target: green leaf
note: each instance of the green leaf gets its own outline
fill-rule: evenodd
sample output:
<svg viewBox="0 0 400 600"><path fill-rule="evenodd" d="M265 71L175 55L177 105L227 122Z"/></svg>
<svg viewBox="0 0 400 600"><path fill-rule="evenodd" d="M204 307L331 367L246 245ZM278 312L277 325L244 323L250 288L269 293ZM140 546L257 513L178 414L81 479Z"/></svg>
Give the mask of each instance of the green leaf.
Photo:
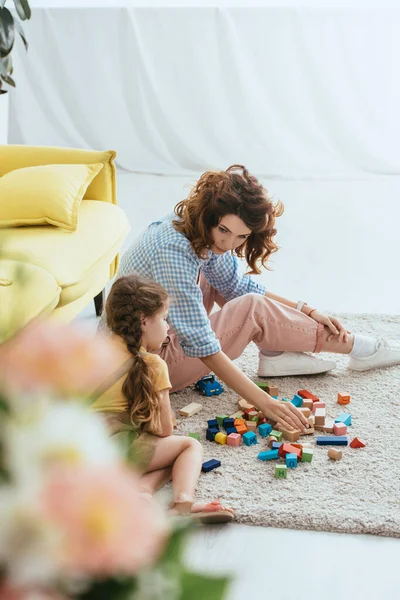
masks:
<svg viewBox="0 0 400 600"><path fill-rule="evenodd" d="M26 50L28 50L28 43L25 36L23 28L21 24L18 20L15 20L14 24L15 26L15 28L19 34L24 44Z"/></svg>
<svg viewBox="0 0 400 600"><path fill-rule="evenodd" d="M18 14L21 20L31 19L31 10L29 5L28 0L14 0L15 7Z"/></svg>
<svg viewBox="0 0 400 600"><path fill-rule="evenodd" d="M181 594L179 600L204 600L205 598L208 600L223 600L226 596L230 582L229 577L213 577L199 574L189 571L183 571L181 578Z"/></svg>
<svg viewBox="0 0 400 600"><path fill-rule="evenodd" d="M7 76L1 75L1 77L5 83L6 83L11 86L15 88L16 86L15 81L9 76Z"/></svg>
<svg viewBox="0 0 400 600"><path fill-rule="evenodd" d="M0 57L0 75L4 76L5 77L10 76L12 73L13 68L12 65L11 55L8 55L8 56L2 59Z"/></svg>
<svg viewBox="0 0 400 600"><path fill-rule="evenodd" d="M10 11L6 8L0 8L0 58L6 57L11 51L13 47L15 36L14 20Z"/></svg>
<svg viewBox="0 0 400 600"><path fill-rule="evenodd" d="M183 556L188 535L188 534L194 527L193 522L187 521L177 522L175 530L171 533L164 551L157 564L161 566L167 563L172 563L179 566L183 565Z"/></svg>
<svg viewBox="0 0 400 600"><path fill-rule="evenodd" d="M7 401L5 396L0 392L0 419L4 414L8 415L12 413L11 412L9 404Z"/></svg>
<svg viewBox="0 0 400 600"><path fill-rule="evenodd" d="M111 579L96 581L92 582L89 589L75 597L79 600L127 600L132 597L135 587L135 581L133 578Z"/></svg>

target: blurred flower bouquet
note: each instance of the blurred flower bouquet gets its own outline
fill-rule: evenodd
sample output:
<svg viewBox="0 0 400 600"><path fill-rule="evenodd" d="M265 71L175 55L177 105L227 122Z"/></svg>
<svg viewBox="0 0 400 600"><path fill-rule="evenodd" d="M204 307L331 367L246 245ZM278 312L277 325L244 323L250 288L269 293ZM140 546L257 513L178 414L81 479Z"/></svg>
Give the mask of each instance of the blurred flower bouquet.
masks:
<svg viewBox="0 0 400 600"><path fill-rule="evenodd" d="M222 599L225 595L229 580L223 577L213 578L188 571L183 562L183 549L191 528L186 524L173 525L162 506L143 498L139 492L138 477L131 465L125 464L101 417L90 411L88 400L91 392L101 383L103 370L116 358L111 343L105 338L89 336L74 327L43 320L29 325L0 346L0 600L173 600Z"/></svg>

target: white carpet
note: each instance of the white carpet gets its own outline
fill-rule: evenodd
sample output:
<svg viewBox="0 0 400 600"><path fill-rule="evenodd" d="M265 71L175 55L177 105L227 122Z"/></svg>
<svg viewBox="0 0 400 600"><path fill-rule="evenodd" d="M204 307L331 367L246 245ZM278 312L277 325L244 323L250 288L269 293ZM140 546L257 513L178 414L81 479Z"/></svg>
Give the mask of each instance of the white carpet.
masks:
<svg viewBox="0 0 400 600"><path fill-rule="evenodd" d="M289 469L286 480L276 479L274 473L276 461L261 462L256 457L265 446L265 441L258 435L258 445L249 447L242 444L239 448L224 446L205 440L206 421L218 414L232 414L237 408L237 395L230 390L217 397L205 398L191 388L170 396L173 408L178 409L193 401L203 403L203 410L191 418L178 417L177 434L200 432L206 460L213 458L221 460L221 467L200 477L197 493L199 499L210 500L216 496L236 510L236 520L241 523L288 528L375 534L400 538L400 366L360 373L347 370L348 358L335 355L339 367L328 374L308 377L287 377L272 380L279 386L280 396L292 397L297 390L306 388L327 404L327 416L333 418L343 410L336 402L338 391L347 391L353 400L344 410L352 414L353 423L349 430L349 439L358 436L368 444L364 449L343 448L343 459L336 463L327 457L327 447L315 446L312 464L300 463L296 469ZM349 330L390 338L400 338L400 317L379 315L340 315ZM253 379L257 381L257 348L252 344L237 362L241 369ZM303 436L302 440L315 444L315 436Z"/></svg>

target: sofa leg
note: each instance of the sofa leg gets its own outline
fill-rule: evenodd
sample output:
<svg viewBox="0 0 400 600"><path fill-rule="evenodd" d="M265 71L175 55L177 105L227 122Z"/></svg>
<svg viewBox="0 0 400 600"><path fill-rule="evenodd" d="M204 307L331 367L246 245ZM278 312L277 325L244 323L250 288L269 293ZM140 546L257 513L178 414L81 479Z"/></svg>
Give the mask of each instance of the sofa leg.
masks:
<svg viewBox="0 0 400 600"><path fill-rule="evenodd" d="M94 297L94 302L95 306L96 316L101 316L103 310L105 298L105 290L103 289L98 295Z"/></svg>

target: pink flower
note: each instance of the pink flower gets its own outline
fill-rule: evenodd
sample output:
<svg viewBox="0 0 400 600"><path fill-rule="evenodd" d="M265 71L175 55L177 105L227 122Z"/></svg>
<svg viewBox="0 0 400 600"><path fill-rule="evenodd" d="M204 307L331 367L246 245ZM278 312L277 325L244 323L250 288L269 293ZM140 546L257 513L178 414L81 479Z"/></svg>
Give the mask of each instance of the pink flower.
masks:
<svg viewBox="0 0 400 600"><path fill-rule="evenodd" d="M27 587L16 587L7 582L0 583L0 600L67 600L67 598L53 591L31 586Z"/></svg>
<svg viewBox="0 0 400 600"><path fill-rule="evenodd" d="M61 530L63 534L61 563L67 573L79 573L104 577L110 574L134 574L143 567L154 562L161 552L168 535L168 528L166 516L159 505L154 501L144 498L139 494L138 478L125 467L113 468L86 468L58 470L52 473L43 494L43 507L45 516Z"/></svg>
<svg viewBox="0 0 400 600"><path fill-rule="evenodd" d="M40 390L55 391L62 395L92 393L121 362L115 345L106 337L90 335L74 326L43 320L29 325L0 347L0 386L11 392L32 392Z"/></svg>

